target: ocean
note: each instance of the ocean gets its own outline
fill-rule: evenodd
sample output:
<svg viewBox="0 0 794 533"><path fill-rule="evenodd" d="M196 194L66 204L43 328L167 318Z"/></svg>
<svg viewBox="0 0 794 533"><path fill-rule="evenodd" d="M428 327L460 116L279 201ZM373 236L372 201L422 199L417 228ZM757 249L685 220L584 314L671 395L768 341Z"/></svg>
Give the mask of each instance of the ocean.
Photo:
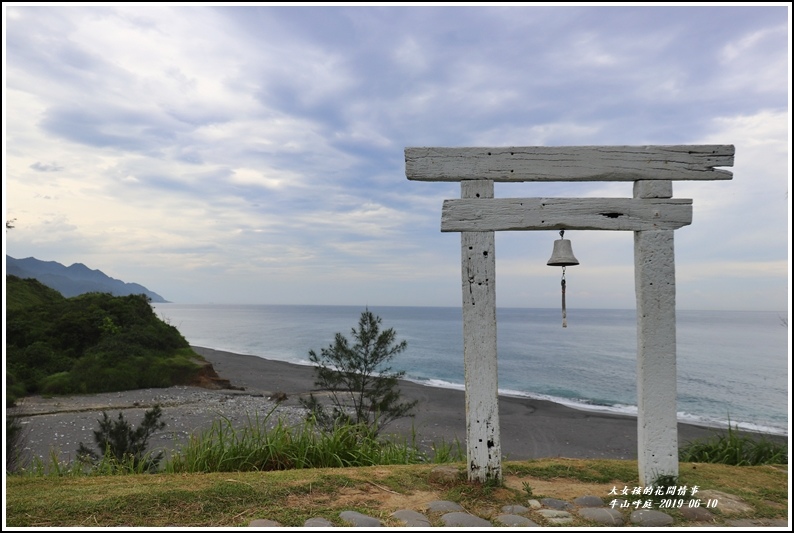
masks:
<svg viewBox="0 0 794 533"><path fill-rule="evenodd" d="M560 309L498 308L497 317L498 380L500 393L548 400L576 408L636 415L636 315L634 310L568 309L568 328L562 328ZM677 310L677 401L679 421L717 427L731 426L778 435L789 435L789 364L787 316L774 312ZM178 329L192 345L300 364L309 365L308 352L328 347L338 332L352 340L351 332L365 307L344 306L175 304L152 304L158 316ZM460 307L372 307L368 309L382 319L381 328L394 328L398 341L407 340L407 349L392 360L392 370L406 372L405 379L424 385L464 389L462 314Z"/></svg>

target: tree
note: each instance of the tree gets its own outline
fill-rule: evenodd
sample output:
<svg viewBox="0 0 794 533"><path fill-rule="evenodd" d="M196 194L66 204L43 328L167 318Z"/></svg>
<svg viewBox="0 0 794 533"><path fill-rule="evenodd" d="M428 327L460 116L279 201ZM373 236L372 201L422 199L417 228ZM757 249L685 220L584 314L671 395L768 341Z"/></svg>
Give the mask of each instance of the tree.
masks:
<svg viewBox="0 0 794 533"><path fill-rule="evenodd" d="M162 451L155 456L147 455L146 451L148 440L155 431L162 430L166 424L160 420L163 411L158 404L151 409L145 412L144 419L139 427L133 430L132 426L124 418L122 412L118 413L118 420L114 421L103 410L102 417L99 421L99 430L94 430L94 440L103 456L113 460L119 465L129 465L129 460L134 471L145 471L152 472L156 470L163 455ZM77 456L92 462L98 462L98 455L80 442L77 452Z"/></svg>
<svg viewBox="0 0 794 533"><path fill-rule="evenodd" d="M331 429L339 424L364 425L376 435L388 424L398 418L414 416L411 412L419 401L401 402L398 381L406 372L393 372L389 364L393 358L407 348L407 341L396 342L396 332L391 328L380 331L381 319L366 309L361 315L357 329L352 329L353 345L340 333L336 333L334 343L317 354L313 349L309 353L310 360L315 366L315 386L330 393L331 412L312 393L308 400L300 399L303 405L324 429Z"/></svg>

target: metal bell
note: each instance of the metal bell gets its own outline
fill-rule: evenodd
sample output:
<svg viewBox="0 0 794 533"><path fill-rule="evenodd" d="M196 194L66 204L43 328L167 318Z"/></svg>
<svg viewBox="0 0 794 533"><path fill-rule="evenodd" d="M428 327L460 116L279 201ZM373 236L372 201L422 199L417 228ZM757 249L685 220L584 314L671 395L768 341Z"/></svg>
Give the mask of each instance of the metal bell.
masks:
<svg viewBox="0 0 794 533"><path fill-rule="evenodd" d="M561 238L554 241L554 246L552 256L546 264L550 266L571 266L580 264L573 254L570 240L562 238L564 231L563 229L560 233Z"/></svg>

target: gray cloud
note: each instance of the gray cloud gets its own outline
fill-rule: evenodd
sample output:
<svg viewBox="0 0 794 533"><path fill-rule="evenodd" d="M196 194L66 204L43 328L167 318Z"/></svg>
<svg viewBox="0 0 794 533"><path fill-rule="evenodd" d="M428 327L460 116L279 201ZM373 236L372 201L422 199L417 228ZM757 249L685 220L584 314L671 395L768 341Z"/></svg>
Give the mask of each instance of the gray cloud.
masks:
<svg viewBox="0 0 794 533"><path fill-rule="evenodd" d="M37 161L37 162L30 165L29 168L42 172L55 172L63 170L63 167L54 163L50 164L41 163Z"/></svg>
<svg viewBox="0 0 794 533"><path fill-rule="evenodd" d="M403 149L410 146L661 144L735 143L737 150L734 181L675 185L676 196L694 198L694 223L675 235L681 272L707 271L723 284L749 294L759 286L759 299L745 298L747 307L778 310L786 305L787 280L779 265L787 263L787 133L789 97L787 7L603 7L467 6L278 7L120 6L95 7L19 6L9 8L7 20L7 185L9 213L19 226L7 234L9 254L109 269L177 301L252 302L277 278L281 304L292 289L298 303L355 303L362 290L354 282L365 279L372 304L459 305L459 237L439 232L441 201L460 196L458 184L408 182L405 176ZM547 259L550 235L530 232L498 236L501 305L556 307L556 295L526 273ZM621 297L632 260L631 237L581 232L578 238L591 284L584 307L634 307L633 297ZM498 196L631 194L631 186L609 188L601 184L532 184L497 184ZM712 309L735 304L721 289L681 301ZM68 247L45 235L60 235L53 220L68 229ZM334 291L304 290L334 283ZM768 299L768 287L779 288L779 297Z"/></svg>

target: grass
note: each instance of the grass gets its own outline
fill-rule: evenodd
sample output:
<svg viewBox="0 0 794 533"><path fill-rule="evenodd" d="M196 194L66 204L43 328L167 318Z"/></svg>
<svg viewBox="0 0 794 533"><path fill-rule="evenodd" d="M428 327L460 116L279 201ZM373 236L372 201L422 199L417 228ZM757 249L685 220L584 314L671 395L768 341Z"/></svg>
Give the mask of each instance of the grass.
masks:
<svg viewBox="0 0 794 533"><path fill-rule="evenodd" d="M173 474L196 473L264 471L315 468L337 468L379 465L435 463L462 461L465 454L459 442L433 444L428 452L420 450L413 433L411 440L379 437L365 425L341 425L330 431L322 431L310 420L291 426L279 419L272 424L270 420L275 408L265 416L246 419L248 424L236 429L230 420L225 418L215 421L210 429L192 436L186 445L178 447L169 459L163 463L160 471ZM138 460L128 456L120 460L107 453L95 463L62 461L56 451L52 453L46 462L36 457L24 466L13 470L15 474L32 477L70 477L99 475L143 474L149 453Z"/></svg>
<svg viewBox="0 0 794 533"><path fill-rule="evenodd" d="M311 420L297 426L289 426L279 419L273 427L268 427L268 420L273 410L264 418L248 419L247 425L240 430L235 430L228 419L216 421L210 430L195 437L166 464L165 470L173 473L196 472L228 472L281 470L292 469L446 462L463 459L460 446L442 444L433 448L434 453L430 455L420 451L414 442L391 440L380 438L366 425L341 425L330 431L321 431Z"/></svg>
<svg viewBox="0 0 794 533"><path fill-rule="evenodd" d="M291 527L301 526L309 518L322 516L337 526L345 526L338 514L343 510L354 510L380 519L385 525L398 526L390 513L405 508L420 510L427 502L442 499L458 502L469 512L486 518L496 516L505 504L527 504L527 499L548 497L569 500L587 494L599 495L608 502L611 490L638 486L637 461L554 459L503 462L504 482L480 485L468 482L464 474L454 481L431 482L432 463L446 462L465 472L464 453L459 443L434 445L429 453L418 451L416 435L405 441L379 439L362 427L342 426L331 432L320 431L311 422L290 426L280 420L270 423L271 412L263 418L249 419L247 425L236 430L229 419L221 419L174 452L157 474L144 473L132 463L106 458L95 464L65 463L54 453L46 464L38 461L6 479L6 525L12 527L185 527L243 527L255 518L267 518ZM754 510L740 517L785 518L788 506L788 472L784 465L748 466L751 460L787 462L787 454L773 449L762 439L743 438L730 429L726 435L689 445L682 454L696 444L710 458L739 458L739 465L706 464L699 459L681 460L677 485L724 491L743 498ZM681 513L674 509L669 511L676 524L689 525ZM578 516L571 526L596 526ZM719 524L731 517L711 508ZM438 517L430 517L432 526L442 526Z"/></svg>
<svg viewBox="0 0 794 533"><path fill-rule="evenodd" d="M636 484L638 483L638 471L636 465L629 461L591 460L582 463L578 462L539 460L531 460L519 463L511 463L509 467L505 469L505 473L529 476L537 479L548 480L564 478L590 483L606 483L616 480L622 480Z"/></svg>
<svg viewBox="0 0 794 533"><path fill-rule="evenodd" d="M468 482L464 476L452 482L432 482L430 473L434 466L429 464L307 469L263 472L166 473L116 476L44 477L9 476L6 481L6 525L10 527L226 527L245 526L256 518L272 518L286 527L298 527L311 517L324 517L337 526L343 526L338 514L343 510L355 510L380 519L386 526L399 526L390 516L394 511L405 508L418 510L431 501L443 499L459 502L469 513L488 518L500 513L503 505L527 503L525 484L535 487L534 498L543 496L569 500L585 494L596 494L606 498L612 486L636 485L637 461L558 459L504 462L505 479L502 486L482 486ZM740 517L785 517L789 506L786 468L765 466L743 467L715 464L681 463L679 483L728 492L742 497L755 511ZM718 524L736 516L722 515L718 506L714 511ZM672 512L677 525L690 525L678 513ZM574 526L596 526L576 516ZM466 464L459 462L452 464L463 472ZM607 478L618 476L606 482L582 481ZM532 520L543 523L542 517L531 515ZM543 477L536 477L529 472L540 472ZM431 525L441 525L432 516Z"/></svg>
<svg viewBox="0 0 794 533"><path fill-rule="evenodd" d="M750 466L768 464L788 464L788 450L785 444L772 441L762 435L756 438L738 433L738 426L733 429L729 422L727 433L723 433L707 438L688 443L679 449L679 460L689 462L718 463L739 466Z"/></svg>

